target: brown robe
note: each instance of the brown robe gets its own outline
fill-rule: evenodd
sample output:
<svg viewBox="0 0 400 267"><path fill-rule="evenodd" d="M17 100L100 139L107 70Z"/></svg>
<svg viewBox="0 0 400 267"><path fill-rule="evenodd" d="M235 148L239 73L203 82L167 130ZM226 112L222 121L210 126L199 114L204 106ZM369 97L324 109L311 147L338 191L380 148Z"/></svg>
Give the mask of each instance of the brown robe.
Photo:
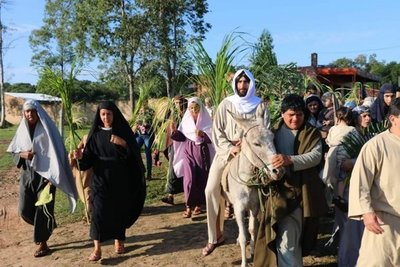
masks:
<svg viewBox="0 0 400 267"><path fill-rule="evenodd" d="M278 222L293 211L300 205L303 210L304 224L303 222L302 245L303 255L306 255L314 247L317 236L317 230L318 218L326 213L328 209L324 194L324 186L318 175L317 165L316 167L294 172L288 172L283 179L275 183L264 189L264 193L268 194L264 202L264 209L260 216L260 225L256 239L254 261L254 266L278 266L277 260L276 241L276 237ZM310 152L321 139L319 131L310 125L305 124L298 132L295 138L295 144L294 151L298 155ZM283 120L276 129L282 126Z"/></svg>

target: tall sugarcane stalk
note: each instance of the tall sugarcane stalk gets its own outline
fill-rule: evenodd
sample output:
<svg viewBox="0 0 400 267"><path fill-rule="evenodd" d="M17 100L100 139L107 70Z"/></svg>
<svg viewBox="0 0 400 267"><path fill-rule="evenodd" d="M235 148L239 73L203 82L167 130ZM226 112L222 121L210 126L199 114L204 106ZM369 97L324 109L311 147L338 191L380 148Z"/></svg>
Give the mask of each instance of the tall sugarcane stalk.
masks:
<svg viewBox="0 0 400 267"><path fill-rule="evenodd" d="M42 74L42 79L46 81L47 86L49 87L50 91L58 95L62 100L62 105L64 110L65 118L66 123L69 130L69 151L76 149L80 139L73 121L72 104L71 98L74 79L78 72L73 65L68 76L65 80L62 73L58 73L53 70L49 67L44 67ZM88 224L90 221L89 213L87 203L87 197L85 192L83 189L83 184L81 172L79 164L77 164L79 179L78 185L83 193L83 199L85 212L85 216Z"/></svg>

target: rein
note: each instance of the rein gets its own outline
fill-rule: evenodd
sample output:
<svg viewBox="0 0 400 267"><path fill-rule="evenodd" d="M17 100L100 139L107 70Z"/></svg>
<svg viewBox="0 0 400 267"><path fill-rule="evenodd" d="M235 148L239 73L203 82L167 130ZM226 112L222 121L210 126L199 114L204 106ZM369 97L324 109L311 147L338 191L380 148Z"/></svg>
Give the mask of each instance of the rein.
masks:
<svg viewBox="0 0 400 267"><path fill-rule="evenodd" d="M239 172L240 156L244 156L250 163L249 157L242 151L237 156L238 163L236 169L236 175L233 175L231 168L229 168L229 176L239 184L244 185L250 187L256 187L258 194L260 204L260 208L264 213L264 207L262 201L262 197L265 196L267 197L272 194L272 189L269 185L271 181L270 180L263 169L259 169L253 165L253 171L254 175L250 177L247 181L243 180L238 174ZM251 127L244 133L243 138L247 143L249 143L247 140L247 133L252 129L260 125L255 125ZM265 164L263 160L255 153L253 153L257 159L258 158L264 165L266 169L271 164ZM263 188L268 187L268 193L264 193Z"/></svg>

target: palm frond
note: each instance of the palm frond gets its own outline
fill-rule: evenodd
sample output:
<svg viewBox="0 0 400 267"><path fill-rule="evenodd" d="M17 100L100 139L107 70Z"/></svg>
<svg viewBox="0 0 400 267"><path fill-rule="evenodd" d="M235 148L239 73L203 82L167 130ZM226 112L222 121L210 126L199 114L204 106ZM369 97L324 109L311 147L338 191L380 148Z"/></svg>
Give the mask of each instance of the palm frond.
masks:
<svg viewBox="0 0 400 267"><path fill-rule="evenodd" d="M345 150L350 157L351 158L356 158L360 152L363 145L369 140L373 137L382 132L386 130L388 126L386 121L381 121L383 122L376 123L372 123L366 128L364 130L357 134L351 134L346 136L343 140L342 144Z"/></svg>
<svg viewBox="0 0 400 267"><path fill-rule="evenodd" d="M167 136L166 135L168 127L174 122L179 122L182 114L180 112L176 107L172 99L167 97L163 97L165 98L156 99L152 102L150 107L154 110L154 116L152 124L152 127L154 130L155 139L152 146L156 149L161 150L165 149Z"/></svg>
<svg viewBox="0 0 400 267"><path fill-rule="evenodd" d="M214 106L218 106L222 99L232 92L232 90L227 75L233 71L234 61L238 55L245 51L247 48L242 45L236 43L240 37L240 33L234 32L224 37L221 47L217 53L216 58L214 63L202 43L198 41L194 45L192 49L192 55L197 74L194 78L194 82L207 89L207 96L209 96Z"/></svg>
<svg viewBox="0 0 400 267"><path fill-rule="evenodd" d="M135 107L132 113L131 119L130 119L129 123L132 127L136 122L136 120L140 110L144 104L148 101L150 92L151 92L154 87L158 84L156 79L154 78L144 82L140 85L138 86L139 90L139 95L137 100L136 101Z"/></svg>

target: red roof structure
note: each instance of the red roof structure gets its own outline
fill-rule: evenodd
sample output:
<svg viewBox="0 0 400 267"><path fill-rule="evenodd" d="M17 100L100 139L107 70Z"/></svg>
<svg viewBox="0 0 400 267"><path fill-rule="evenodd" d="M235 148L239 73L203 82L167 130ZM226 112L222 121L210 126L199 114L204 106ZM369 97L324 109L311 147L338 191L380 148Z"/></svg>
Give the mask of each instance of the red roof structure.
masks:
<svg viewBox="0 0 400 267"><path fill-rule="evenodd" d="M329 66L324 66L318 65L318 55L314 52L311 56L311 66L303 67L299 67L299 71L307 75L315 78L321 83L329 86L334 89L339 88L351 88L355 82L360 82L363 84L365 83L379 83L381 79L380 77L359 69L357 68L341 68ZM379 87L379 84L375 87Z"/></svg>

